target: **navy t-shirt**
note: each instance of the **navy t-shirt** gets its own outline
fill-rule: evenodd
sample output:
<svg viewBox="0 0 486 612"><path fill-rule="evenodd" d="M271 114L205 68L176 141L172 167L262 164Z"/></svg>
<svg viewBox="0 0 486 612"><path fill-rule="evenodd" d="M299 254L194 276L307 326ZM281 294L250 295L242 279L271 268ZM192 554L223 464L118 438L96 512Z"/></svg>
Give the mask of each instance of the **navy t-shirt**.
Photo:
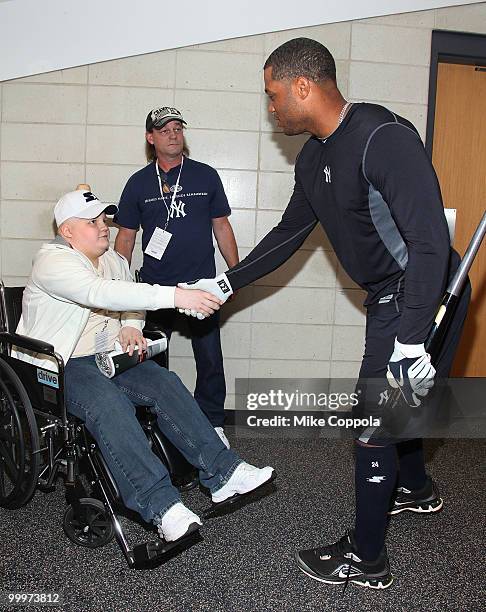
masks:
<svg viewBox="0 0 486 612"><path fill-rule="evenodd" d="M142 227L142 247L144 251L156 227L165 228L169 208L169 221L166 229L173 235L160 261L144 253L141 275L145 282L167 285L173 285L182 282L215 276L214 250L212 236L212 219L230 215L231 211L221 180L216 170L207 165L188 158L184 158L177 194L172 205L172 198L180 169L180 165L169 170L166 176L160 168L161 179L167 176L167 182L171 189L171 193L164 193L165 205L161 196L155 163L151 163L130 177L122 193L117 214L114 219L116 223L125 228L137 230Z"/></svg>

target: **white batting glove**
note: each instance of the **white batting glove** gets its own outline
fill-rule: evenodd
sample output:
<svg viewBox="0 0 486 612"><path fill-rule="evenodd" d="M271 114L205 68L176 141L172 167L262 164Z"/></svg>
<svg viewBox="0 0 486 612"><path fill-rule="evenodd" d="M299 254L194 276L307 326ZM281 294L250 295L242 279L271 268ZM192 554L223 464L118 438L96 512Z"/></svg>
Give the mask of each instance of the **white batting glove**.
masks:
<svg viewBox="0 0 486 612"><path fill-rule="evenodd" d="M198 318L200 320L202 320L208 316L209 316L195 310L186 309L178 308L177 310L182 314Z"/></svg>
<svg viewBox="0 0 486 612"><path fill-rule="evenodd" d="M389 361L387 371L387 376L389 384L394 388L399 388L401 393L407 404L413 407L417 407L421 405L420 397L425 397L434 384L434 378L436 371L430 360L430 356L426 352L423 344L402 344L395 339L394 351Z"/></svg>
<svg viewBox="0 0 486 612"><path fill-rule="evenodd" d="M212 279L201 279L178 284L180 287L186 289L198 289L206 291L212 294L218 298L224 303L233 294L233 290L225 273L223 273Z"/></svg>

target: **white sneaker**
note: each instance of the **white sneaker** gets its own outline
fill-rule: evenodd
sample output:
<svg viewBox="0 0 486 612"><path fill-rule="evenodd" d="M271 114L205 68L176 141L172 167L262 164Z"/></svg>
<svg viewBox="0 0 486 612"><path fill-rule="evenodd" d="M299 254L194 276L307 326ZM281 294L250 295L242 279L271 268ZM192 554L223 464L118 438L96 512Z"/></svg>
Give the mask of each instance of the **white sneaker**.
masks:
<svg viewBox="0 0 486 612"><path fill-rule="evenodd" d="M214 428L219 437L225 445L228 450L230 447L230 443L225 434L224 431L223 427L216 427Z"/></svg>
<svg viewBox="0 0 486 612"><path fill-rule="evenodd" d="M235 470L228 482L212 494L212 500L215 504L221 502L237 494L243 494L248 493L262 485L272 477L273 472L273 468L268 466L263 468L258 468L243 461Z"/></svg>
<svg viewBox="0 0 486 612"><path fill-rule="evenodd" d="M180 502L170 508L162 517L160 521L157 525L159 536L168 542L177 540L186 534L192 526L199 525L203 525L200 517L195 514Z"/></svg>

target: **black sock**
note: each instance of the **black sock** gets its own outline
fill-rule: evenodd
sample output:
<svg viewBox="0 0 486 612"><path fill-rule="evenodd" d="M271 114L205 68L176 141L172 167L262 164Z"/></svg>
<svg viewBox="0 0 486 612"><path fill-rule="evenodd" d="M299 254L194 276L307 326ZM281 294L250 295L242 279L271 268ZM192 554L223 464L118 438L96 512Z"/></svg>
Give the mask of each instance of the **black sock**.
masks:
<svg viewBox="0 0 486 612"><path fill-rule="evenodd" d="M359 556L366 561L374 561L379 555L384 545L385 533L391 497L396 485L397 466L396 447L393 445L385 447L373 447L356 444L356 453L355 483L356 491L356 515L355 538Z"/></svg>
<svg viewBox="0 0 486 612"><path fill-rule="evenodd" d="M412 491L421 489L425 486L427 479L425 468L424 454L423 449L423 441L420 439L415 439L397 444L397 449L399 460L399 470L398 487L404 487Z"/></svg>

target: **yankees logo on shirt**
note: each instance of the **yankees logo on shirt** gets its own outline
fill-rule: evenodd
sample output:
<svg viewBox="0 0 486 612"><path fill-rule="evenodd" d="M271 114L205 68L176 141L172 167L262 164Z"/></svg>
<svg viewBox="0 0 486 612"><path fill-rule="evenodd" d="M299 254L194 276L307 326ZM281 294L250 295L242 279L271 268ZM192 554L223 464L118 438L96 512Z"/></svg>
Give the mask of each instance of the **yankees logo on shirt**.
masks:
<svg viewBox="0 0 486 612"><path fill-rule="evenodd" d="M187 213L185 211L185 203L181 201L177 202L178 201L173 201L172 203L171 201L170 214L170 218L172 219L174 218L185 217Z"/></svg>

